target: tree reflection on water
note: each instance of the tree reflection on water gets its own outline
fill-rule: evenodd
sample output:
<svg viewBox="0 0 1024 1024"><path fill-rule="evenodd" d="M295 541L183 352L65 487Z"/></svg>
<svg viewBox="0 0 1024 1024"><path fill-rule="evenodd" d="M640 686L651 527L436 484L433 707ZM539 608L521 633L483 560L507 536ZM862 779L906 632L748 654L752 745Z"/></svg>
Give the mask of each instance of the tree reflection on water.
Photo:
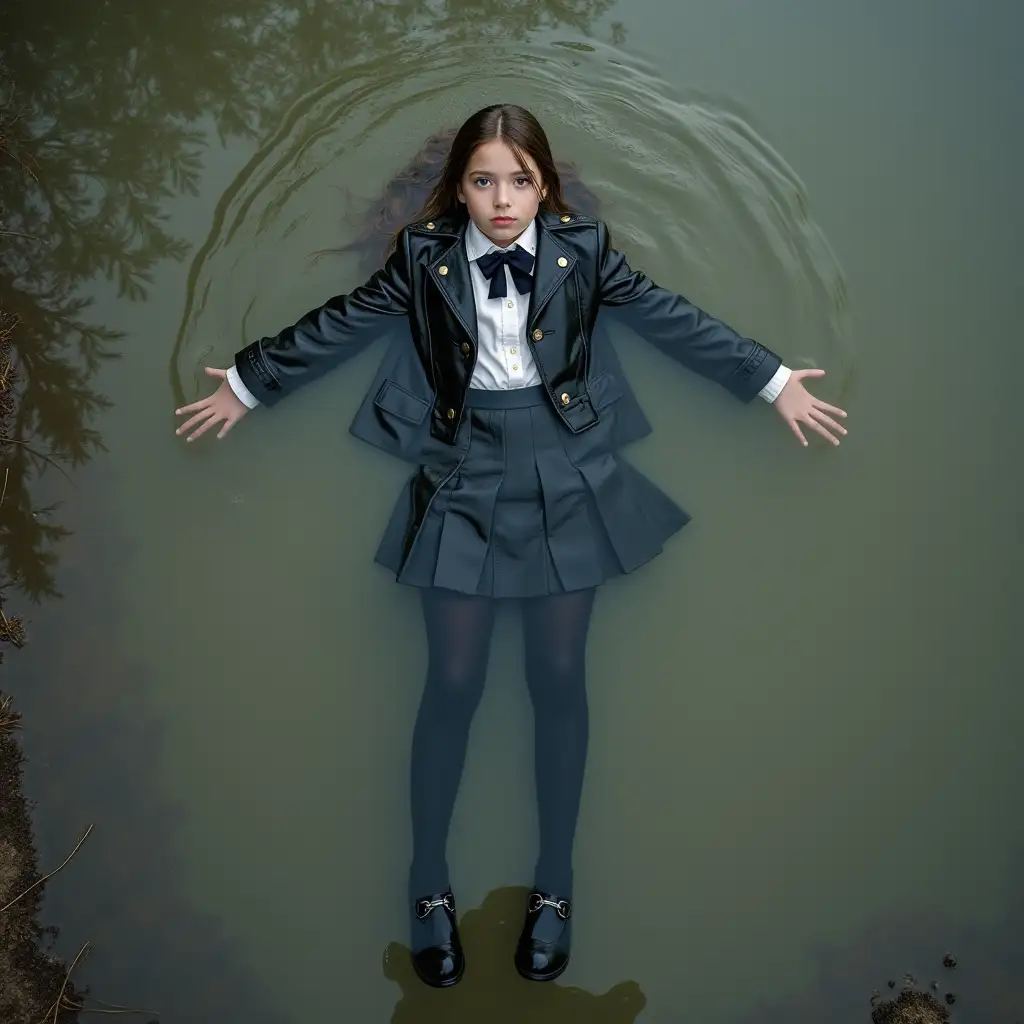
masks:
<svg viewBox="0 0 1024 1024"><path fill-rule="evenodd" d="M188 242L168 232L163 203L174 195L199 192L203 152L212 137L261 139L276 128L290 103L355 59L388 54L413 37L426 46L525 38L538 29L561 26L586 31L614 0L447 0L401 0L385 3L266 0L198 0L140 5L128 0L81 6L50 0L6 4L0 122L4 144L0 162L0 308L19 321L11 340L21 375L18 409L9 436L33 442L2 446L9 490L0 512L4 575L34 601L55 596L56 545L66 533L32 508L31 481L55 463L74 469L104 449L96 422L111 405L93 386L102 362L118 357L123 335L89 320L90 289L99 278L114 282L121 298L145 301L156 266L165 259L180 260L189 252Z"/></svg>

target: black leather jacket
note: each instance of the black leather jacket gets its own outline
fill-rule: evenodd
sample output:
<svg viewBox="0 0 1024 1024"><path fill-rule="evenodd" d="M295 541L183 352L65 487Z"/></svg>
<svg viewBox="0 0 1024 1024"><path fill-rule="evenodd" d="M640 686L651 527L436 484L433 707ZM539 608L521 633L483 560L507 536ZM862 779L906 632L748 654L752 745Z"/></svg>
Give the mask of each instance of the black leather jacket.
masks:
<svg viewBox="0 0 1024 1024"><path fill-rule="evenodd" d="M400 317L408 322L353 422L351 432L377 446L416 462L428 425L431 438L454 445L478 351L474 297L464 242L466 218L413 224L401 233L399 245L382 270L348 295L337 296L273 338L261 338L236 354L235 364L244 384L262 404L273 405L298 387L361 351ZM616 415L624 418L608 441L615 446L648 433L650 429L611 352L595 341L595 324L602 306L627 308L633 328L681 364L718 383L743 402L753 399L781 365L780 357L630 268L622 254L610 247L605 223L585 216L559 216L544 212L538 215L538 241L526 336L548 395L567 429L575 434L594 426L614 401L626 396Z"/></svg>

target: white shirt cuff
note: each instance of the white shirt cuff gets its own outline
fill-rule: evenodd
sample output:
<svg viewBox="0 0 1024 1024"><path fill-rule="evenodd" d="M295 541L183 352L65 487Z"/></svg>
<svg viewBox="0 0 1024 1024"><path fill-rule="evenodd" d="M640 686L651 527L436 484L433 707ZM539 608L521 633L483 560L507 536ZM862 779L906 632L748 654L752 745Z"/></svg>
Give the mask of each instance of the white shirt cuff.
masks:
<svg viewBox="0 0 1024 1024"><path fill-rule="evenodd" d="M227 371L227 380L232 390L238 399L245 404L248 409L253 409L260 403L245 386L241 379L236 367L233 365Z"/></svg>
<svg viewBox="0 0 1024 1024"><path fill-rule="evenodd" d="M769 403L773 403L781 392L788 382L792 371L784 365L781 365L772 378L759 393L760 397Z"/></svg>

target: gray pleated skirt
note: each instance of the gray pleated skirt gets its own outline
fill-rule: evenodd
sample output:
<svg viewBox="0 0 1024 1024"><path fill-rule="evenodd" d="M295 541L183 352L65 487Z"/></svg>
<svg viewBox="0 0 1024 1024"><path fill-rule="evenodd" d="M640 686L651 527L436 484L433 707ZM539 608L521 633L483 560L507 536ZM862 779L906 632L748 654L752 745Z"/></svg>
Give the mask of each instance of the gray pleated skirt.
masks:
<svg viewBox="0 0 1024 1024"><path fill-rule="evenodd" d="M664 541L689 521L690 516L652 482L619 455L592 444L573 451L574 437L556 414L542 386L502 391L470 389L455 451L451 464L421 465L398 500L374 560L396 573L397 582L418 587L437 587L498 598L525 598L588 588L639 567L661 552ZM426 490L433 493L425 512L416 515L415 498L424 493L424 481L435 481Z"/></svg>

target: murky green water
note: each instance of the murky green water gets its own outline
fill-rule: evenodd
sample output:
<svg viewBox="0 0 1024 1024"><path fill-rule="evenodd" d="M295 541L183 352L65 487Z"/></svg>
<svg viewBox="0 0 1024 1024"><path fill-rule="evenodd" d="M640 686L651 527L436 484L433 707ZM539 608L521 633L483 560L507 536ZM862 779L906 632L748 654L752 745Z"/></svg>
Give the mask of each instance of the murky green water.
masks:
<svg viewBox="0 0 1024 1024"><path fill-rule="evenodd" d="M20 6L7 64L38 110L39 179L51 188L48 228L60 284L94 300L81 319L124 333L111 360L71 381L40 360L36 374L55 449L79 443L90 392L112 401L90 421L108 449L73 469L74 488L51 469L36 486L36 505L65 502L44 520L73 529L50 568L24 548L22 561L62 592L31 611L32 644L4 666L26 714L43 861L59 863L89 821L95 835L50 888L49 917L64 924L61 950L95 947L81 974L101 999L160 1010L162 1021L701 1021L868 1021L870 993L908 970L958 992L963 1021L1014 1020L1022 995L1021 666L1014 642L1022 601L1018 382L1023 76L1015 45L1024 21L1010 3L678 4L663 0L432 4L227 1L69 13L56 3ZM514 978L510 950L535 848L530 718L515 616L500 621L450 842L453 883L467 921L467 982L448 993L424 990L392 943L404 941L407 758L425 654L417 599L371 562L405 468L351 439L345 430L382 352L376 349L274 411L253 414L225 441L187 448L173 434L173 406L206 392L200 371L361 279L353 257L314 255L352 239L355 220L431 132L501 98L529 106L548 128L557 156L575 161L632 262L778 350L790 365L826 368L821 395L849 409L851 435L839 450L801 450L767 406L742 407L632 338L619 351L656 430L632 457L696 518L656 562L599 594L590 641L591 751L576 850L576 934L565 984L533 986ZM145 295L102 276L127 254ZM940 967L947 946L962 962L954 977Z"/></svg>

